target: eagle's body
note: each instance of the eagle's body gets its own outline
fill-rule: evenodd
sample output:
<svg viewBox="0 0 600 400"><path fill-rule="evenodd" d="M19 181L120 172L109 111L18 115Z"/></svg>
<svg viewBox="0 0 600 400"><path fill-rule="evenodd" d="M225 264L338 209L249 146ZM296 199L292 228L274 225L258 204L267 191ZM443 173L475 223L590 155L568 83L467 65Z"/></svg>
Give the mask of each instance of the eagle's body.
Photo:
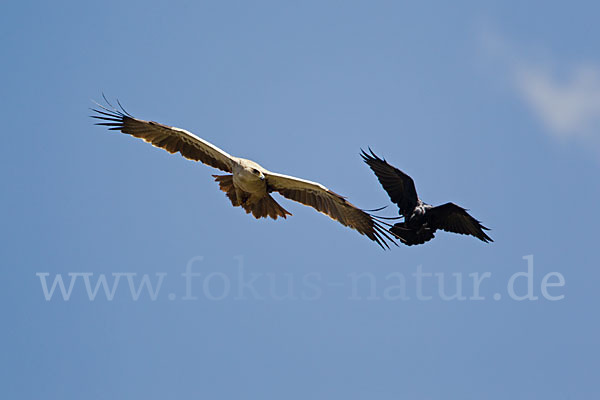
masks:
<svg viewBox="0 0 600 400"><path fill-rule="evenodd" d="M284 218L291 214L277 203L269 194L273 190L268 187L266 177L270 172L257 163L246 159L232 157L232 175L213 175L234 206L240 206L245 209L247 213L252 213L256 218L269 217L276 219L280 216Z"/></svg>
<svg viewBox="0 0 600 400"><path fill-rule="evenodd" d="M405 244L410 246L424 243L434 238L435 231L439 229L455 233L471 235L485 242L493 241L483 230L490 230L482 225L463 208L453 203L448 203L435 207L424 202L418 197L414 183L411 177L378 157L371 151L370 155L363 151L362 157L376 175L379 181L388 194L391 201L398 205L400 216L404 217L404 221L394 224L389 230Z"/></svg>
<svg viewBox="0 0 600 400"><path fill-rule="evenodd" d="M235 186L241 190L255 195L262 196L267 195L267 188L264 175L267 171L258 164L250 160L240 158L233 163L233 181Z"/></svg>
<svg viewBox="0 0 600 400"><path fill-rule="evenodd" d="M240 202L246 196L260 198L268 195L264 172L267 172L261 166L249 160L239 159L232 164L233 180L233 184L236 190L236 197Z"/></svg>
<svg viewBox="0 0 600 400"><path fill-rule="evenodd" d="M225 192L234 207L241 207L256 218L284 218L291 214L274 200L270 193L277 192L287 198L312 207L318 211L366 236L381 246L389 247L386 240L393 241L385 229L367 213L351 204L343 197L335 193L318 183L269 171L253 161L233 156L188 131L154 122L134 118L123 109L119 110L111 106L107 101L109 108L99 105L100 109L93 109L98 114L91 116L102 121L97 124L108 126L110 130L117 130L139 138L171 153L178 152L186 158L203 163L229 173L228 175L213 175L219 184L221 190Z"/></svg>

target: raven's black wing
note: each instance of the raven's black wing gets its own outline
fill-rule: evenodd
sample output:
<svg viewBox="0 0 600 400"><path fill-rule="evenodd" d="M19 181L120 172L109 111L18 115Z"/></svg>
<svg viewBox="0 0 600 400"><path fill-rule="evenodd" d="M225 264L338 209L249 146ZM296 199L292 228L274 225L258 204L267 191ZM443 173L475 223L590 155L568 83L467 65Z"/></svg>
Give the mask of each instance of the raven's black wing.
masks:
<svg viewBox="0 0 600 400"><path fill-rule="evenodd" d="M429 227L435 229L439 229L450 232L461 234L471 235L487 243L493 241L483 230L490 230L482 225L479 221L474 218L463 208L451 202L427 210L425 217Z"/></svg>
<svg viewBox="0 0 600 400"><path fill-rule="evenodd" d="M375 174L383 187L388 194L392 202L398 205L401 214L405 216L410 215L412 211L416 206L418 202L418 198L414 183L411 177L403 172L387 163L386 159L381 159L377 156L369 148L370 154L361 149L361 155L363 159L369 166Z"/></svg>

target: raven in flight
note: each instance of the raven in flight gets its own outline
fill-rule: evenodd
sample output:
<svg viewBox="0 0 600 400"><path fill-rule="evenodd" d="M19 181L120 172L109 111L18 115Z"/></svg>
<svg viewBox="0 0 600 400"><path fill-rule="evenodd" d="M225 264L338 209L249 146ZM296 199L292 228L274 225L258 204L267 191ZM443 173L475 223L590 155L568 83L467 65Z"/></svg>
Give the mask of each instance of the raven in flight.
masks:
<svg viewBox="0 0 600 400"><path fill-rule="evenodd" d="M418 197L412 178L377 156L369 148L370 154L361 149L361 155L366 164L370 167L389 196L392 202L398 205L400 215L404 217L404 222L397 223L390 227L389 231L398 237L400 241L409 246L422 244L434 238L435 231L439 229L450 232L461 234L471 235L487 243L493 241L484 231L489 229L481 225L479 221L469 215L465 209L451 202L435 207L425 203Z"/></svg>
<svg viewBox="0 0 600 400"><path fill-rule="evenodd" d="M253 161L233 156L188 131L154 122L137 119L125 111L122 106L120 110L115 108L104 98L108 107L97 104L98 108L92 110L96 113L93 118L100 120L97 124L141 139L170 153L179 153L185 158L203 163L229 173L228 175L212 175L235 208L239 206L256 218L285 218L291 214L275 201L270 194L276 192L285 197L311 207L346 226L351 228L364 235L384 248L389 246L386 239L395 244L385 228L369 214L353 205L342 196L318 183L269 171Z"/></svg>

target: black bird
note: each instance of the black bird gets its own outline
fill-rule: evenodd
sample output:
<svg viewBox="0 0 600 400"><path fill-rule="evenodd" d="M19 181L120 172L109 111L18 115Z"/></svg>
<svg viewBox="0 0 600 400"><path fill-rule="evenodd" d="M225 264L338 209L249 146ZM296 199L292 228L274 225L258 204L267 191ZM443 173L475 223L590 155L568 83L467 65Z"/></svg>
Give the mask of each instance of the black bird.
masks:
<svg viewBox="0 0 600 400"><path fill-rule="evenodd" d="M390 227L389 231L399 238L403 243L410 246L424 243L432 239L436 230L440 229L449 232L471 235L487 243L493 241L483 230L490 230L485 227L477 220L467 213L465 209L451 202L435 207L425 203L418 197L412 178L403 172L387 163L386 159L381 159L369 148L370 154L361 149L361 155L366 164L372 169L393 203L397 204L399 208L399 214L404 218L404 222L397 223Z"/></svg>

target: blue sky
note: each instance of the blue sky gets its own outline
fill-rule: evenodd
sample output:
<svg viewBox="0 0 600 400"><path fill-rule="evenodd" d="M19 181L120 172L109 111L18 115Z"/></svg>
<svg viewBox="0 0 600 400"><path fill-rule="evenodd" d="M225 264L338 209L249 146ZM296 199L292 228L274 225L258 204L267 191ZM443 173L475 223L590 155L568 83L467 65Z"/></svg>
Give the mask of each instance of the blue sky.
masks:
<svg viewBox="0 0 600 400"><path fill-rule="evenodd" d="M0 17L3 134L1 178L3 285L0 291L3 397L82 399L126 398L397 399L588 399L598 397L598 257L595 249L599 219L600 99L599 6L592 2L385 2L22 2L6 4ZM427 245L383 251L374 243L309 208L278 197L293 216L284 221L257 221L231 205L210 175L218 171L154 148L143 142L93 125L88 108L103 94L120 101L135 116L185 128L238 156L253 159L268 169L320 182L364 209L388 205L388 197L359 156L359 149L369 147L414 178L421 198L434 205L454 200L492 229L493 244L442 232ZM533 255L532 289L537 300L514 300L507 287L512 275L528 271L528 255ZM87 278L93 287L102 275L116 287L110 301L101 288L92 301L84 285ZM74 288L65 301L58 286L47 301L42 282L50 286L58 275ZM458 275L465 300L444 300L437 278L445 280L444 294L453 294ZM156 292L153 301L145 286L134 298L145 273ZM527 293L527 276L514 279L517 296ZM476 301L471 277L486 275ZM201 276L188 277L192 292L186 293L186 269ZM549 297L542 294L543 277L547 278ZM416 271L426 274L418 289Z"/></svg>

